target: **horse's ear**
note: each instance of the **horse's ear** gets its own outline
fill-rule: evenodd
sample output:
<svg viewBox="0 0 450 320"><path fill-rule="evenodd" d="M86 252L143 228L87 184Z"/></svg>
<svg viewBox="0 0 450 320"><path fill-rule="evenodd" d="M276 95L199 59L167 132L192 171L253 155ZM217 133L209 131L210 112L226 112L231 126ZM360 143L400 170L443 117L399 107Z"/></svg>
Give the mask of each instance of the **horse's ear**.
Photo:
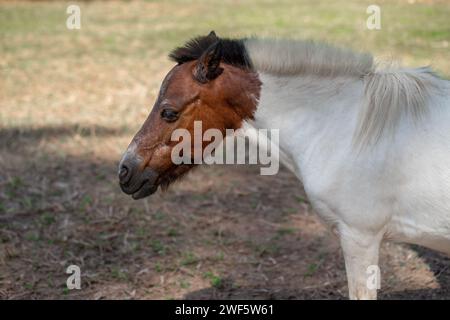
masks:
<svg viewBox="0 0 450 320"><path fill-rule="evenodd" d="M207 37L210 38L214 38L212 39L218 40L218 38L214 30L212 30L208 35Z"/></svg>
<svg viewBox="0 0 450 320"><path fill-rule="evenodd" d="M223 52L222 44L220 40L218 40L210 46L202 55L198 60L197 64L194 69L194 78L201 83L206 83L216 78L221 74L223 70L220 66L220 62L222 58ZM208 37L212 35L218 39L213 30Z"/></svg>

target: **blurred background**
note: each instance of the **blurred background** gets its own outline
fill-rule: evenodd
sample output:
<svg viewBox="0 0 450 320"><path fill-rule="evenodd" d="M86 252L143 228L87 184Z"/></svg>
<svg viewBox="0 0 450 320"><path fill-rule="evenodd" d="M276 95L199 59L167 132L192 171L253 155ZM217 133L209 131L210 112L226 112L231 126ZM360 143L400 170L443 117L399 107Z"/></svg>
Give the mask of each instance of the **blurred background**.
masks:
<svg viewBox="0 0 450 320"><path fill-rule="evenodd" d="M43 1L0 1L0 299L46 298L79 299L181 299L243 298L254 299L341 299L347 297L345 270L337 240L324 228L310 207L297 179L284 169L277 176L260 176L256 166L213 166L200 168L166 192L135 202L120 191L115 174L120 156L150 111L162 80L173 64L166 57L170 50L197 35L205 35L213 29L221 37L265 36L323 40L360 51L370 51L381 60L395 60L412 67L430 65L443 77L450 78L450 2L426 0L358 1L280 0L230 0L196 1L171 0L167 1L85 1L81 2ZM379 298L450 299L450 259L427 250L406 245L384 244L381 255L382 287ZM72 263L81 267L81 290L67 290L65 269ZM381 30L368 30L366 9L372 3L381 7ZM73 30L66 28L68 4L77 4L81 11L81 28Z"/></svg>

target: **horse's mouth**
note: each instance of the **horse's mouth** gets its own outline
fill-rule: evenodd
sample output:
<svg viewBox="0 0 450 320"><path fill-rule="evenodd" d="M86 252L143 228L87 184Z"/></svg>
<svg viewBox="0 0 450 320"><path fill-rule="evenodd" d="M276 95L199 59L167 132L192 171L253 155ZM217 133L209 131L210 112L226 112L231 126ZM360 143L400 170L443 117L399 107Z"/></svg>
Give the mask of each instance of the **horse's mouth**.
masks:
<svg viewBox="0 0 450 320"><path fill-rule="evenodd" d="M119 184L123 192L127 194L132 196L133 199L137 200L148 196L156 192L158 187L158 185L153 184L148 180L144 180L136 187L137 186L131 187L123 184Z"/></svg>
<svg viewBox="0 0 450 320"><path fill-rule="evenodd" d="M140 188L132 194L132 198L135 200L141 199L145 197L149 196L156 192L158 188L158 185L151 184L148 180L146 181L144 181Z"/></svg>
<svg viewBox="0 0 450 320"><path fill-rule="evenodd" d="M158 181L159 175L154 171L149 169L145 169L142 173L138 175L134 175L124 181L121 182L120 185L121 190L125 193L132 196L133 199L137 200L148 196L156 192L159 185Z"/></svg>
<svg viewBox="0 0 450 320"><path fill-rule="evenodd" d="M120 183L121 190L125 193L132 196L132 198L136 200L144 198L151 195L157 191L159 186L163 191L167 190L168 186L173 182L185 174L193 165L180 165L167 170L161 174L159 174L155 171L147 168L141 175L134 176L129 180L124 183Z"/></svg>

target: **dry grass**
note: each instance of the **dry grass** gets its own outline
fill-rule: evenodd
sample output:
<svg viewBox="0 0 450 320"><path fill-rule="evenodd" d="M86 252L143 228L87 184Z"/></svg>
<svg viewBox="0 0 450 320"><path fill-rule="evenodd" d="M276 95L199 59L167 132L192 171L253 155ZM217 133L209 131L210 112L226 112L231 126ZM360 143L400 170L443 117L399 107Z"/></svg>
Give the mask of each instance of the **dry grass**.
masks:
<svg viewBox="0 0 450 320"><path fill-rule="evenodd" d="M205 167L194 172L166 193L136 202L122 194L117 185L116 166L121 153L149 112L161 81L171 64L165 57L169 50L193 35L207 33L211 28L226 36L281 35L299 38L310 37L370 51L384 57L395 57L410 65L433 64L443 75L450 76L449 49L450 30L448 19L450 8L447 2L431 1L382 1L382 31L370 32L364 28L368 1L351 1L345 3L288 0L284 1L142 2L81 2L82 30L69 32L65 27L65 2L0 2L0 298L138 298L346 298L346 282L341 253L336 243L311 210L296 179L285 170L275 177L260 177L256 167ZM388 244L382 251L382 298L450 298L450 274L446 258L419 248ZM67 291L65 268L71 264L80 265L82 272L82 290Z"/></svg>

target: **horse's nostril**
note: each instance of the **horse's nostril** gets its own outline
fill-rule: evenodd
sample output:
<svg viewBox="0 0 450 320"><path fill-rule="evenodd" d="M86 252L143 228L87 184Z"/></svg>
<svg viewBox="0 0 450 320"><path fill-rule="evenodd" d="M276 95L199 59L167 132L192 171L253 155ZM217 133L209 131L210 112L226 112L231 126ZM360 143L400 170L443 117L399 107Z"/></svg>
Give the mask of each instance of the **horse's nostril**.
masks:
<svg viewBox="0 0 450 320"><path fill-rule="evenodd" d="M126 166L122 166L119 173L119 178L122 179L126 177L128 173L129 170L128 169Z"/></svg>
<svg viewBox="0 0 450 320"><path fill-rule="evenodd" d="M138 177L139 177L140 173L139 165L141 160L135 156L133 155L126 154L121 161L121 162L118 169L118 175L119 181L121 185L126 186L129 184L133 184Z"/></svg>
<svg viewBox="0 0 450 320"><path fill-rule="evenodd" d="M119 179L120 183L124 184L127 183L130 177L131 176L129 167L128 167L125 165L121 165L119 172Z"/></svg>

